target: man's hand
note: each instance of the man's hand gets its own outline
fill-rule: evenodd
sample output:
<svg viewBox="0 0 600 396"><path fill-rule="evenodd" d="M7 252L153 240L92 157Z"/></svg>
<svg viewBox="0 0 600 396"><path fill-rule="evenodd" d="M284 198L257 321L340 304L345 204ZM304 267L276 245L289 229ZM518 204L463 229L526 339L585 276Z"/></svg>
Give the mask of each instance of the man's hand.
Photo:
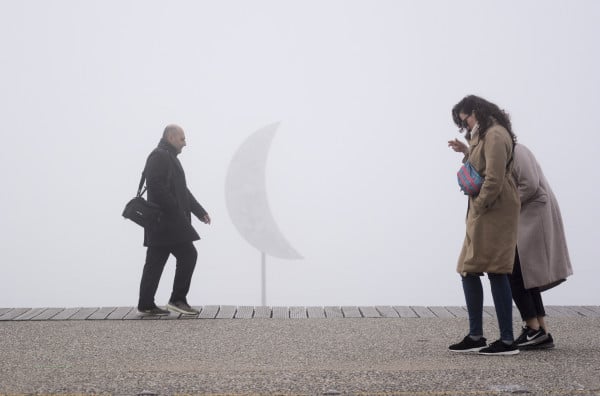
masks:
<svg viewBox="0 0 600 396"><path fill-rule="evenodd" d="M207 214L205 214L202 219L200 219L203 223L208 224L210 225L211 223L211 219L209 215Z"/></svg>
<svg viewBox="0 0 600 396"><path fill-rule="evenodd" d="M448 146L454 150L456 152L462 153L466 155L470 154L469 153L469 149L467 145L457 139L452 140L448 141Z"/></svg>

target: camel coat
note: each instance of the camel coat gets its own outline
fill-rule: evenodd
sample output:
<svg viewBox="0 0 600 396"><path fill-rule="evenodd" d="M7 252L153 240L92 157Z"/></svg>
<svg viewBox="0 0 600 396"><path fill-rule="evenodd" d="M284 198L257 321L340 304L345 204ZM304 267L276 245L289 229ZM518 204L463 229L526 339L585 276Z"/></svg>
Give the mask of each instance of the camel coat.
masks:
<svg viewBox="0 0 600 396"><path fill-rule="evenodd" d="M468 160L485 180L478 196L469 196L469 207L466 220L466 233L461 252L458 260L457 271L464 276L468 273L483 273L508 274L512 273L517 242L517 230L519 217L520 203L515 182L511 176L513 143L510 135L506 129L497 124L493 124L481 139L477 132L471 137Z"/></svg>
<svg viewBox="0 0 600 396"><path fill-rule="evenodd" d="M562 219L558 203L537 161L529 149L521 144L515 146L513 175L516 181L521 202L521 210L518 233L518 251L525 289L537 287L544 291L560 283L573 273L569 256Z"/></svg>

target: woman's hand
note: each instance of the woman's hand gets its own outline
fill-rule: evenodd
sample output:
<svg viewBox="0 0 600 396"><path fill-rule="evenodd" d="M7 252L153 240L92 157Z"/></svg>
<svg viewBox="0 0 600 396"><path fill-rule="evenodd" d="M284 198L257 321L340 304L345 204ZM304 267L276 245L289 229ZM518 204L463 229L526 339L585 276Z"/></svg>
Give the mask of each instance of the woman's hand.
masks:
<svg viewBox="0 0 600 396"><path fill-rule="evenodd" d="M456 152L463 153L464 155L468 155L469 153L469 149L467 145L457 139L452 140L448 141L448 146L454 150Z"/></svg>

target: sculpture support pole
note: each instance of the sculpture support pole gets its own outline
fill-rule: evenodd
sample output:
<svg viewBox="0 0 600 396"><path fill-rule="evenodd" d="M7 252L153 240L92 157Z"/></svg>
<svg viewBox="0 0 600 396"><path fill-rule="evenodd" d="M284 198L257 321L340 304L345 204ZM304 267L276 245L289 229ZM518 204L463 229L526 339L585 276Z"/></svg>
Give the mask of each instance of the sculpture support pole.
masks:
<svg viewBox="0 0 600 396"><path fill-rule="evenodd" d="M262 279L261 302L262 306L266 306L266 256L265 252L261 252L261 281Z"/></svg>

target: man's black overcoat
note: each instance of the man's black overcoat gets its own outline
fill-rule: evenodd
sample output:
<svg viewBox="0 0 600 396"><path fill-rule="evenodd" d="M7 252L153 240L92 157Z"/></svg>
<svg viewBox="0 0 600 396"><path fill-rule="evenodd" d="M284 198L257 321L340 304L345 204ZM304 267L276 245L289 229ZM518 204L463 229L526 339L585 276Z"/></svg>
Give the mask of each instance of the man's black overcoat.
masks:
<svg viewBox="0 0 600 396"><path fill-rule="evenodd" d="M162 247L176 245L182 243L195 241L201 239L191 224L191 212L201 220L207 213L203 207L199 204L187 187L184 171L180 162L177 157L176 149L162 138L157 148L152 151L147 160L144 171L146 176L147 194L148 201L158 204L164 212L158 225L151 229L145 229L144 238L144 246Z"/></svg>

